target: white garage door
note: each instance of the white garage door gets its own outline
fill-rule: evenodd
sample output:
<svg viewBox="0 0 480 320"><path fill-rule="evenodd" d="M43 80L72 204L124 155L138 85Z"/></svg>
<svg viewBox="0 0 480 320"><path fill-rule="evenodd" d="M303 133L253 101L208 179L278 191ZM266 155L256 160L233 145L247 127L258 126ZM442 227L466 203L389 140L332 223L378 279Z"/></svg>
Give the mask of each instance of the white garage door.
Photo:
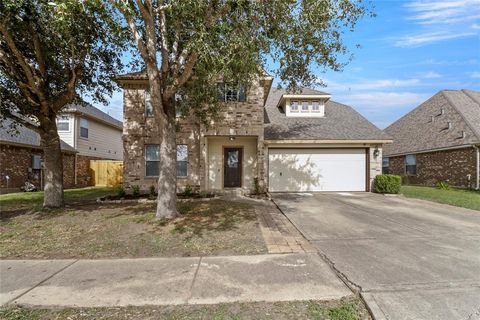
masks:
<svg viewBox="0 0 480 320"><path fill-rule="evenodd" d="M273 192L292 191L290 192L307 191L365 191L366 185L366 153L365 149L269 149L269 191Z"/></svg>

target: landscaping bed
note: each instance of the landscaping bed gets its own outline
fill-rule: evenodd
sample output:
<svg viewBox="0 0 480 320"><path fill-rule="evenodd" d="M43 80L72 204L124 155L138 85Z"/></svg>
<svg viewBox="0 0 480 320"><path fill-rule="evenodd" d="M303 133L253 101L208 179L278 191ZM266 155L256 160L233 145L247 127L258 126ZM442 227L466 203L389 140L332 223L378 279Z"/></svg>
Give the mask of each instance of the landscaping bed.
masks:
<svg viewBox="0 0 480 320"><path fill-rule="evenodd" d="M106 319L132 320L165 319L215 319L219 320L236 319L273 319L277 320L302 319L348 320L369 319L368 313L360 301L356 299L347 299L340 301L323 302L313 301L302 301L269 303L263 302L208 305L191 305L169 306L93 308L45 309L37 309L13 306L0 309L0 319L11 320L30 319L34 320L41 319L72 320L83 319L81 320Z"/></svg>
<svg viewBox="0 0 480 320"><path fill-rule="evenodd" d="M171 220L155 220L155 203L103 204L95 202L96 196L90 192L90 197L81 200L72 194L68 195L66 209L36 211L34 207L42 203L29 199L25 204L21 196L18 201L12 202L11 196L6 200L0 195L1 216L0 221L0 241L2 245L0 252L0 258L8 259L110 258L221 255L233 255L258 254L267 252L259 227L254 208L249 204L215 199L207 202L182 202L177 205L181 216ZM80 193L86 192L76 189Z"/></svg>
<svg viewBox="0 0 480 320"><path fill-rule="evenodd" d="M405 197L422 199L455 206L467 208L469 209L480 210L480 191L454 188L442 189L432 187L414 186L402 186L401 192Z"/></svg>

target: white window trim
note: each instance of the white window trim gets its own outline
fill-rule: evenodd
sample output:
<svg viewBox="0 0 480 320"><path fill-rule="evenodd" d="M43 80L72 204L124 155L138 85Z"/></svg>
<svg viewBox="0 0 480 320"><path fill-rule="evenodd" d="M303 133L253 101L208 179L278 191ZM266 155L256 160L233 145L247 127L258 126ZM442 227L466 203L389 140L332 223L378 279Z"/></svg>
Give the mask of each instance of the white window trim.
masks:
<svg viewBox="0 0 480 320"><path fill-rule="evenodd" d="M79 138L83 139L88 140L90 135L89 128L89 120L85 118L81 117L79 119ZM88 129L87 130L87 137L82 136L82 128ZM82 126L82 120L86 121L86 126Z"/></svg>
<svg viewBox="0 0 480 320"><path fill-rule="evenodd" d="M64 116L60 115L57 118L57 130L60 132L71 132L70 118L68 116ZM68 129L66 130L62 130L58 129L58 124L60 123L67 123L68 125ZM68 119L63 119L61 118L65 117Z"/></svg>
<svg viewBox="0 0 480 320"><path fill-rule="evenodd" d="M311 112L316 113L320 113L321 111L321 105L319 101L312 101L311 104ZM316 111L314 108L315 104L314 106L314 103L318 103L317 104L318 109Z"/></svg>
<svg viewBox="0 0 480 320"><path fill-rule="evenodd" d="M149 91L147 90L145 90L144 95L144 99L145 109L144 111L145 117L150 118L154 117L154 113L153 104L152 105L152 114L147 114L147 98L148 96L151 104L151 96Z"/></svg>
<svg viewBox="0 0 480 320"><path fill-rule="evenodd" d="M310 105L309 101L302 101L300 107L301 113L309 113L310 111ZM305 111L304 109L305 103L307 108Z"/></svg>
<svg viewBox="0 0 480 320"><path fill-rule="evenodd" d="M158 175L147 175L147 147L151 145L158 146L159 149L161 145L157 144L151 144L149 143L144 145L144 177L147 178L158 178ZM158 162L159 167L160 169L160 157L159 160L148 160L150 162L154 162L154 161Z"/></svg>
<svg viewBox="0 0 480 320"><path fill-rule="evenodd" d="M299 107L300 105L299 106L299 101L291 101L290 106L290 112L294 112L296 113L300 111ZM296 107L296 109L293 109L294 104Z"/></svg>
<svg viewBox="0 0 480 320"><path fill-rule="evenodd" d="M186 160L182 160L179 162L186 162L187 166L187 168L186 175L179 175L177 169L177 177L180 178L187 178L188 176L188 145L186 144L177 144L177 153L178 151L178 147L181 146L185 146L186 148ZM177 156L177 158L177 164L179 161Z"/></svg>

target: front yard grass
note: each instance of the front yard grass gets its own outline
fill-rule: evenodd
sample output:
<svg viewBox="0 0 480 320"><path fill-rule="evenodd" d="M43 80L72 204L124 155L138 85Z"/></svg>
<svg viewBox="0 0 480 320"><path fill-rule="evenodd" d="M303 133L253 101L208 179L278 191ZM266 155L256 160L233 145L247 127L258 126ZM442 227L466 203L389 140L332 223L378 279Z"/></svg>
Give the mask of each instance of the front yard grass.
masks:
<svg viewBox="0 0 480 320"><path fill-rule="evenodd" d="M480 210L480 191L462 189L452 188L445 190L431 187L411 186L402 186L401 193L405 196L411 198L417 198L460 207L477 210Z"/></svg>
<svg viewBox="0 0 480 320"><path fill-rule="evenodd" d="M259 254L267 252L259 227L255 211L250 204L230 201L216 200L179 203L178 208L181 213L181 217L171 220L155 220L155 203L103 204L93 201L97 196L112 193L111 189L102 188L74 189L66 193L66 207L62 209L36 211L31 208L41 203L41 197L34 193L19 194L15 200L15 195L4 195L0 197L1 212L0 217L0 258L9 259L115 258L182 256Z"/></svg>
<svg viewBox="0 0 480 320"><path fill-rule="evenodd" d="M349 320L368 319L368 313L358 299L346 299L341 301L324 302L312 301L281 302L273 303L262 302L209 305L193 305L146 307L87 308L77 309L35 309L23 307L7 307L0 310L0 318L7 320L38 320L42 319L71 320L115 319L122 320L175 319L214 319L218 320L249 319L274 319L278 320L301 319Z"/></svg>

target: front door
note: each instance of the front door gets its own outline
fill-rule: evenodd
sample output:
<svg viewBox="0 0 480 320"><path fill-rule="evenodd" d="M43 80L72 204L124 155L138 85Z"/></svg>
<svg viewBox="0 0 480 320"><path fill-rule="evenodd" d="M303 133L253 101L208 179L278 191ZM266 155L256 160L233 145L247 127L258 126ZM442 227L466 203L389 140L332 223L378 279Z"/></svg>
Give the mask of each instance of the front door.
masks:
<svg viewBox="0 0 480 320"><path fill-rule="evenodd" d="M226 188L241 187L242 163L242 148L224 148L224 187Z"/></svg>

